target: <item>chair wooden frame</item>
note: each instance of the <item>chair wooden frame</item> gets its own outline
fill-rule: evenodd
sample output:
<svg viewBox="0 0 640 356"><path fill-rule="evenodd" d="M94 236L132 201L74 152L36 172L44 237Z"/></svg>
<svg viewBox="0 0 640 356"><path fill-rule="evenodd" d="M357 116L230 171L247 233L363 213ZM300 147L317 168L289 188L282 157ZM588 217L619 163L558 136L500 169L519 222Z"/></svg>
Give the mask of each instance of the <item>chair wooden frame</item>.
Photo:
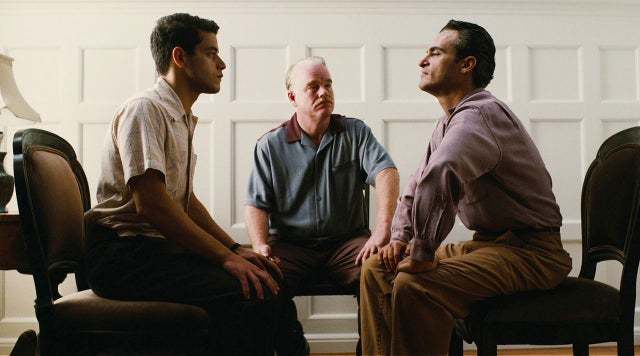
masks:
<svg viewBox="0 0 640 356"><path fill-rule="evenodd" d="M479 356L496 355L498 344L532 344L544 345L573 344L573 355L588 355L590 343L617 342L618 355L634 355L633 330L638 266L640 259L640 127L634 127L620 132L607 139L601 146L584 179L581 207L582 227L582 263L578 278L569 277L555 289L548 291L536 291L496 297L472 306L469 316L463 320L457 320L451 343L450 355L462 355L462 339L476 343ZM623 266L619 290L594 280L597 263L610 260L619 261ZM587 305L575 306L573 311L551 310L553 305L575 305L576 296L583 296ZM515 318L517 308L526 318L519 320ZM550 314L557 312L559 315L540 315L545 309ZM526 314L526 310L539 311ZM606 312L595 312L607 308Z"/></svg>
<svg viewBox="0 0 640 356"><path fill-rule="evenodd" d="M73 231L72 236L57 236L42 208L46 197L37 196L43 182L33 178L34 171L39 169L34 163L34 154L38 152L60 162L59 158L65 159L67 168L73 172L84 213L90 208L90 194L85 174L71 145L61 137L47 131L36 129L29 129L16 133L13 143L15 183L23 237L36 290L35 311L39 326L39 347L41 355L70 355L77 354L88 355L107 350L125 348L131 351L155 350L159 347L191 354L199 354L207 347L209 318L203 309L193 306L174 303L119 301L99 297L90 290L84 272L82 248L77 248L83 241L64 242L57 256L52 256L50 245L57 241L68 241L83 235L84 226L66 227L59 231ZM62 297L58 290L59 285L69 274L74 274L78 292ZM75 319L80 325L84 319L104 315L110 322L96 320L88 327L70 327ZM169 310L176 312L162 321L159 316ZM60 186L48 186L46 190L59 190ZM62 171L56 179L67 179ZM65 215L67 207L60 207ZM65 323L59 320L65 315ZM171 319L175 319L174 326Z"/></svg>

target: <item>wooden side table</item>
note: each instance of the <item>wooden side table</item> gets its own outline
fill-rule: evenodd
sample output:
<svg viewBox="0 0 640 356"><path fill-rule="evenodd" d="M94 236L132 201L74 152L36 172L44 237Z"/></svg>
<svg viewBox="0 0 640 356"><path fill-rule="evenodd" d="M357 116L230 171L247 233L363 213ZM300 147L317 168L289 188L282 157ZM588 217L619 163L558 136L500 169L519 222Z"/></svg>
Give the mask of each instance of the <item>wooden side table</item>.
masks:
<svg viewBox="0 0 640 356"><path fill-rule="evenodd" d="M24 242L21 237L20 219L18 213L0 213L0 270L17 270L22 273L26 273L30 270Z"/></svg>

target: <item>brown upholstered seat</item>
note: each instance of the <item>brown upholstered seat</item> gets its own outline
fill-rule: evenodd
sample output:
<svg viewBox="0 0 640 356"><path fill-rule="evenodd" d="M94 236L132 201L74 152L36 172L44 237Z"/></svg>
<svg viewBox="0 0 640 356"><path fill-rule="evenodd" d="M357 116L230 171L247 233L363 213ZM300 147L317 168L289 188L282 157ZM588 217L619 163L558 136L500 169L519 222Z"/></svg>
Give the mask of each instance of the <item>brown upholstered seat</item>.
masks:
<svg viewBox="0 0 640 356"><path fill-rule="evenodd" d="M86 178L72 147L61 137L43 130L29 129L17 133L14 140L14 172L21 224L37 295L35 309L40 329L39 339L40 351L42 355L91 355L105 350L114 351L119 354L134 354L139 351L152 350L176 351L181 354L200 354L207 345L209 319L205 310L194 306L167 302L123 301L107 299L97 296L89 289L83 273L84 232L83 215L90 207L90 198ZM58 291L58 287L68 274L75 274L76 285L79 291L62 297Z"/></svg>
<svg viewBox="0 0 640 356"><path fill-rule="evenodd" d="M509 344L523 344L546 345L573 344L574 355L588 355L588 344L617 341L619 355L633 355L633 332L637 274L640 257L640 126L619 132L607 139L601 146L585 177L582 193L582 262L579 278L568 278L555 289L547 291L537 291L497 297L474 305L469 316L456 322L456 331L452 337L450 355L462 355L462 339L478 344L478 355L496 355L496 345ZM619 290L594 280L597 262L616 260L623 264L623 270Z"/></svg>
<svg viewBox="0 0 640 356"><path fill-rule="evenodd" d="M203 309L194 306L174 303L150 301L146 302L113 300L98 296L92 290L88 289L61 297L54 302L56 313L56 327L68 330L79 330L108 331L113 330L134 332L143 329L149 332L157 331L190 329L194 328L194 321L202 327L206 329L207 315L203 313Z"/></svg>

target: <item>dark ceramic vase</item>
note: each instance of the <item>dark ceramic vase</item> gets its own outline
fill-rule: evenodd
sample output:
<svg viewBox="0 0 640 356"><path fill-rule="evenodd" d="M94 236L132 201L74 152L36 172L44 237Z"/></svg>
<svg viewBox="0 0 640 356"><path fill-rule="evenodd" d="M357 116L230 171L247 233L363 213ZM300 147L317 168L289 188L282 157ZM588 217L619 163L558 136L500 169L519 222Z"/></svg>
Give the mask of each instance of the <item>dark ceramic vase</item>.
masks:
<svg viewBox="0 0 640 356"><path fill-rule="evenodd" d="M4 165L4 159L6 155L6 152L0 152L0 213L7 213L6 205L10 201L13 194L14 186L14 177L5 172Z"/></svg>

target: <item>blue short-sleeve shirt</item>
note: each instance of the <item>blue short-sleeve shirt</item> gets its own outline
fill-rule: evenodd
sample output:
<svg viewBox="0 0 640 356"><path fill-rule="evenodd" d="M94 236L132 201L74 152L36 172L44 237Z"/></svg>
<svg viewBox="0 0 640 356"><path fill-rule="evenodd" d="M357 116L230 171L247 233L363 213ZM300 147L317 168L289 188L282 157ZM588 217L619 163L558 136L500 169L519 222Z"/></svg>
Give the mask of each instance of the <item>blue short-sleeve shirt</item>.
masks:
<svg viewBox="0 0 640 356"><path fill-rule="evenodd" d="M290 120L261 137L255 146L253 168L249 180L246 204L265 210L270 215L270 233L281 239L299 241L340 240L360 235L368 231L363 203L363 191L365 184L374 185L376 174L387 168L395 168L394 162L363 121L334 114L328 129L318 146L302 131L294 114Z"/></svg>

